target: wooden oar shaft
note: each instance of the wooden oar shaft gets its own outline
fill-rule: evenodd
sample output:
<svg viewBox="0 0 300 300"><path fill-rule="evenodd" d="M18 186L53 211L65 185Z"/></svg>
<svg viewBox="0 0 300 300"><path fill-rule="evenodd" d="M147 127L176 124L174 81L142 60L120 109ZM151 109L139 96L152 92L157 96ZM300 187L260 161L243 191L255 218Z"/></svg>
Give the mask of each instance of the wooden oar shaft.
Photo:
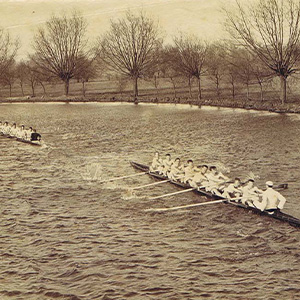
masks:
<svg viewBox="0 0 300 300"><path fill-rule="evenodd" d="M156 185L164 183L171 181L168 179L169 180L165 180L149 184L144 185L131 188L133 190L141 189L147 187Z"/></svg>
<svg viewBox="0 0 300 300"><path fill-rule="evenodd" d="M150 211L157 212L161 212L165 211L176 210L186 208L188 208L200 206L211 204L215 204L224 202L229 201L226 199L222 199L220 200L210 201L202 203L191 204L182 206L172 207L166 208L148 209L144 210L150 212Z"/></svg>
<svg viewBox="0 0 300 300"><path fill-rule="evenodd" d="M101 183L113 181L119 180L132 177L143 175L149 173L147 172L141 172L143 173L139 173L125 176L117 177L101 181L98 183Z"/></svg>
<svg viewBox="0 0 300 300"><path fill-rule="evenodd" d="M166 197L175 195L191 191L198 189L196 188L189 188L187 189L171 193L158 196L152 197L151 196L150 200L160 199L158 198L164 198Z"/></svg>

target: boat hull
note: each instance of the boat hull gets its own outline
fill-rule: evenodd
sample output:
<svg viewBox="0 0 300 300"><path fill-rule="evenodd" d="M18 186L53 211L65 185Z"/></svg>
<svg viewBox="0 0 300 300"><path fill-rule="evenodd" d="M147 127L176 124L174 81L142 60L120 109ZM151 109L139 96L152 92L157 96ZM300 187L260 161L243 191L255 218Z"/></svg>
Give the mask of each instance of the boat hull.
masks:
<svg viewBox="0 0 300 300"><path fill-rule="evenodd" d="M300 221L299 219L292 216L284 213L280 211L276 211L272 214L267 213L269 212L261 211L258 209L244 205L241 203L229 202L225 202L223 203L233 205L236 207L241 208L248 211L252 211L253 213L272 218L288 223L293 226L298 227L300 227ZM131 165L135 168L144 172L148 172L149 175L154 178L160 180L165 180L169 178L166 178L166 177L156 173L154 173L149 172L149 171L149 167L146 165L135 162L131 162ZM227 200L222 197L217 195L211 194L211 193L201 189L197 190L194 190L193 192L205 197L211 198L215 200L220 200L222 199ZM170 183L176 186L186 189L190 188L191 187L187 184L179 183L181 182L170 181Z"/></svg>
<svg viewBox="0 0 300 300"><path fill-rule="evenodd" d="M35 146L40 146L42 145L41 142L37 141L32 141L26 140L19 138L18 138L11 136L3 134L0 134L0 136L2 136L8 138L13 139L19 142L25 143Z"/></svg>

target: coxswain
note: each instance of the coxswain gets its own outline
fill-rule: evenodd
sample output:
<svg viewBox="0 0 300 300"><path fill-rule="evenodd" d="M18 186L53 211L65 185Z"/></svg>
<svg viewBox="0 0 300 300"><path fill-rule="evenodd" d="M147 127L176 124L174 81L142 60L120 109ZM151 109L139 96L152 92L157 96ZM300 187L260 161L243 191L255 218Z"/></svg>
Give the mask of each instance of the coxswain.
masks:
<svg viewBox="0 0 300 300"><path fill-rule="evenodd" d="M187 162L187 166L184 169L184 175L182 179L183 184L184 183L187 183L194 177L195 173L195 168L193 160L189 159Z"/></svg>
<svg viewBox="0 0 300 300"><path fill-rule="evenodd" d="M41 141L41 135L35 131L37 130L35 129L34 128L32 134L31 132L31 136L30 140L33 141Z"/></svg>
<svg viewBox="0 0 300 300"><path fill-rule="evenodd" d="M230 199L234 198L238 198L242 196L241 182L240 178L236 177L234 181L234 183L229 184L224 190L222 194L223 197L226 198ZM238 201L237 199L236 201Z"/></svg>
<svg viewBox="0 0 300 300"><path fill-rule="evenodd" d="M261 211L265 211L271 214L278 210L283 209L284 206L286 202L286 198L277 191L276 192L273 188L273 182L271 181L267 181L266 184L266 189L262 194L262 199L261 204L257 206Z"/></svg>
<svg viewBox="0 0 300 300"><path fill-rule="evenodd" d="M184 167L182 166L180 158L176 158L170 169L170 172L167 173L168 178L175 181L181 180L184 176Z"/></svg>
<svg viewBox="0 0 300 300"><path fill-rule="evenodd" d="M249 179L246 184L242 189L243 194L242 197L241 202L250 206L255 207L260 204L259 197L262 195L263 191L255 186L254 184L254 180L253 179Z"/></svg>
<svg viewBox="0 0 300 300"><path fill-rule="evenodd" d="M162 166L159 171L161 172L159 173L165 176L167 176L168 171L169 172L174 161L171 159L171 155L170 154L166 154L165 158L162 162Z"/></svg>
<svg viewBox="0 0 300 300"><path fill-rule="evenodd" d="M156 152L152 161L152 163L150 167L150 172L155 172L159 171L160 167L162 167L162 161L158 152Z"/></svg>
<svg viewBox="0 0 300 300"><path fill-rule="evenodd" d="M202 185L208 181L208 179L206 175L208 168L208 166L206 165L199 165L201 166L197 166L198 171L197 171L193 177L189 182L189 184L193 187L199 187L204 186Z"/></svg>

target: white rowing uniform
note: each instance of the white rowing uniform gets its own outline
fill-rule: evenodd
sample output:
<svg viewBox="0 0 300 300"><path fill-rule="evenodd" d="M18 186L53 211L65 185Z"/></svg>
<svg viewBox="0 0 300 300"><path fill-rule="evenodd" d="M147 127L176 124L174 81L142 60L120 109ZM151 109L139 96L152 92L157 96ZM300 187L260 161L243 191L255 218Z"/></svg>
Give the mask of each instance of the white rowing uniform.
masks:
<svg viewBox="0 0 300 300"><path fill-rule="evenodd" d="M208 180L207 176L200 171L198 172L196 172L192 179L191 183L189 184L193 187L197 187L198 185L202 185L206 183Z"/></svg>
<svg viewBox="0 0 300 300"><path fill-rule="evenodd" d="M263 192L262 197L262 201L259 206L258 208L262 211L265 210L270 210L281 209L283 208L285 203L286 203L286 198L278 192L273 189L272 187L269 187Z"/></svg>
<svg viewBox="0 0 300 300"><path fill-rule="evenodd" d="M154 172L158 170L162 163L162 160L160 158L154 157L152 161L152 163L150 169L151 172Z"/></svg>
<svg viewBox="0 0 300 300"><path fill-rule="evenodd" d="M195 167L193 166L188 165L188 166L184 168L184 173L183 182L186 183L194 177L195 173Z"/></svg>
<svg viewBox="0 0 300 300"><path fill-rule="evenodd" d="M163 166L161 171L166 177L167 173L168 172L169 172L171 168L171 167L174 162L172 159L164 159L162 162L162 166Z"/></svg>
<svg viewBox="0 0 300 300"><path fill-rule="evenodd" d="M212 172L209 172L206 176L208 180L208 181L203 184L205 187L207 191L211 191L214 189L218 189L223 182L229 178L225 177L222 173L213 174Z"/></svg>
<svg viewBox="0 0 300 300"><path fill-rule="evenodd" d="M224 190L222 195L226 198L238 197L239 196L242 194L242 190L237 187L236 187L234 183L231 183L231 184L227 186Z"/></svg>
<svg viewBox="0 0 300 300"><path fill-rule="evenodd" d="M255 186L254 186L251 188L250 189L247 185L242 188L243 195L241 200L243 204L246 204L246 200L247 201L253 202L256 207L257 202L259 202L259 195L260 195L264 192L258 188Z"/></svg>
<svg viewBox="0 0 300 300"><path fill-rule="evenodd" d="M33 132L34 131L29 129L27 130L26 131L27 140L31 140L31 135Z"/></svg>
<svg viewBox="0 0 300 300"><path fill-rule="evenodd" d="M184 176L184 171L183 166L179 164L178 166L176 163L173 163L170 169L170 172L168 174L168 178L172 179L170 180L175 180L182 179Z"/></svg>

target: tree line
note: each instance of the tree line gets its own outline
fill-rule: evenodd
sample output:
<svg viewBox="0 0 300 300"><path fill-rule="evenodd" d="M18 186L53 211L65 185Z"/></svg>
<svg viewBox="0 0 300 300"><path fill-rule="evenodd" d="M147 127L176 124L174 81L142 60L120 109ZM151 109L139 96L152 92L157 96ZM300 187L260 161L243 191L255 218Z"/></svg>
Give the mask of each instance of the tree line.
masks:
<svg viewBox="0 0 300 300"><path fill-rule="evenodd" d="M214 85L217 97L221 97L220 85L226 82L230 86L232 98L236 97L236 86L241 83L246 87L248 99L250 85L255 84L259 85L261 101L264 99L264 85L275 77L279 77L281 84L281 100L284 104L287 99L287 78L298 71L300 55L300 3L295 0L260 0L254 5L241 5L237 0L235 10L223 8L223 12L226 17L225 28L230 35L230 39L209 43L198 36L182 33L173 38L173 43L165 44L157 22L142 12L135 14L128 11L123 18L111 21L110 28L93 46L89 45L86 35L87 22L77 11L70 16L53 16L35 33L33 44L34 51L26 61L16 61L16 55L19 48L19 42L12 39L4 29L0 30L0 83L12 89L13 83L18 83L24 96L24 83L30 85L34 97L36 85L41 85L45 93L45 82L64 82L65 95L69 94L70 79L76 79L82 83L83 94L85 94L85 83L91 79L104 73L118 76L121 90L123 81L132 80L133 96L136 101L139 94L138 79L152 80L156 90L159 86L159 79L164 78L171 81L175 98L177 83L183 81L189 89L190 97L192 97L192 82L197 82L197 96L200 101L202 97L203 76L208 77Z"/></svg>

